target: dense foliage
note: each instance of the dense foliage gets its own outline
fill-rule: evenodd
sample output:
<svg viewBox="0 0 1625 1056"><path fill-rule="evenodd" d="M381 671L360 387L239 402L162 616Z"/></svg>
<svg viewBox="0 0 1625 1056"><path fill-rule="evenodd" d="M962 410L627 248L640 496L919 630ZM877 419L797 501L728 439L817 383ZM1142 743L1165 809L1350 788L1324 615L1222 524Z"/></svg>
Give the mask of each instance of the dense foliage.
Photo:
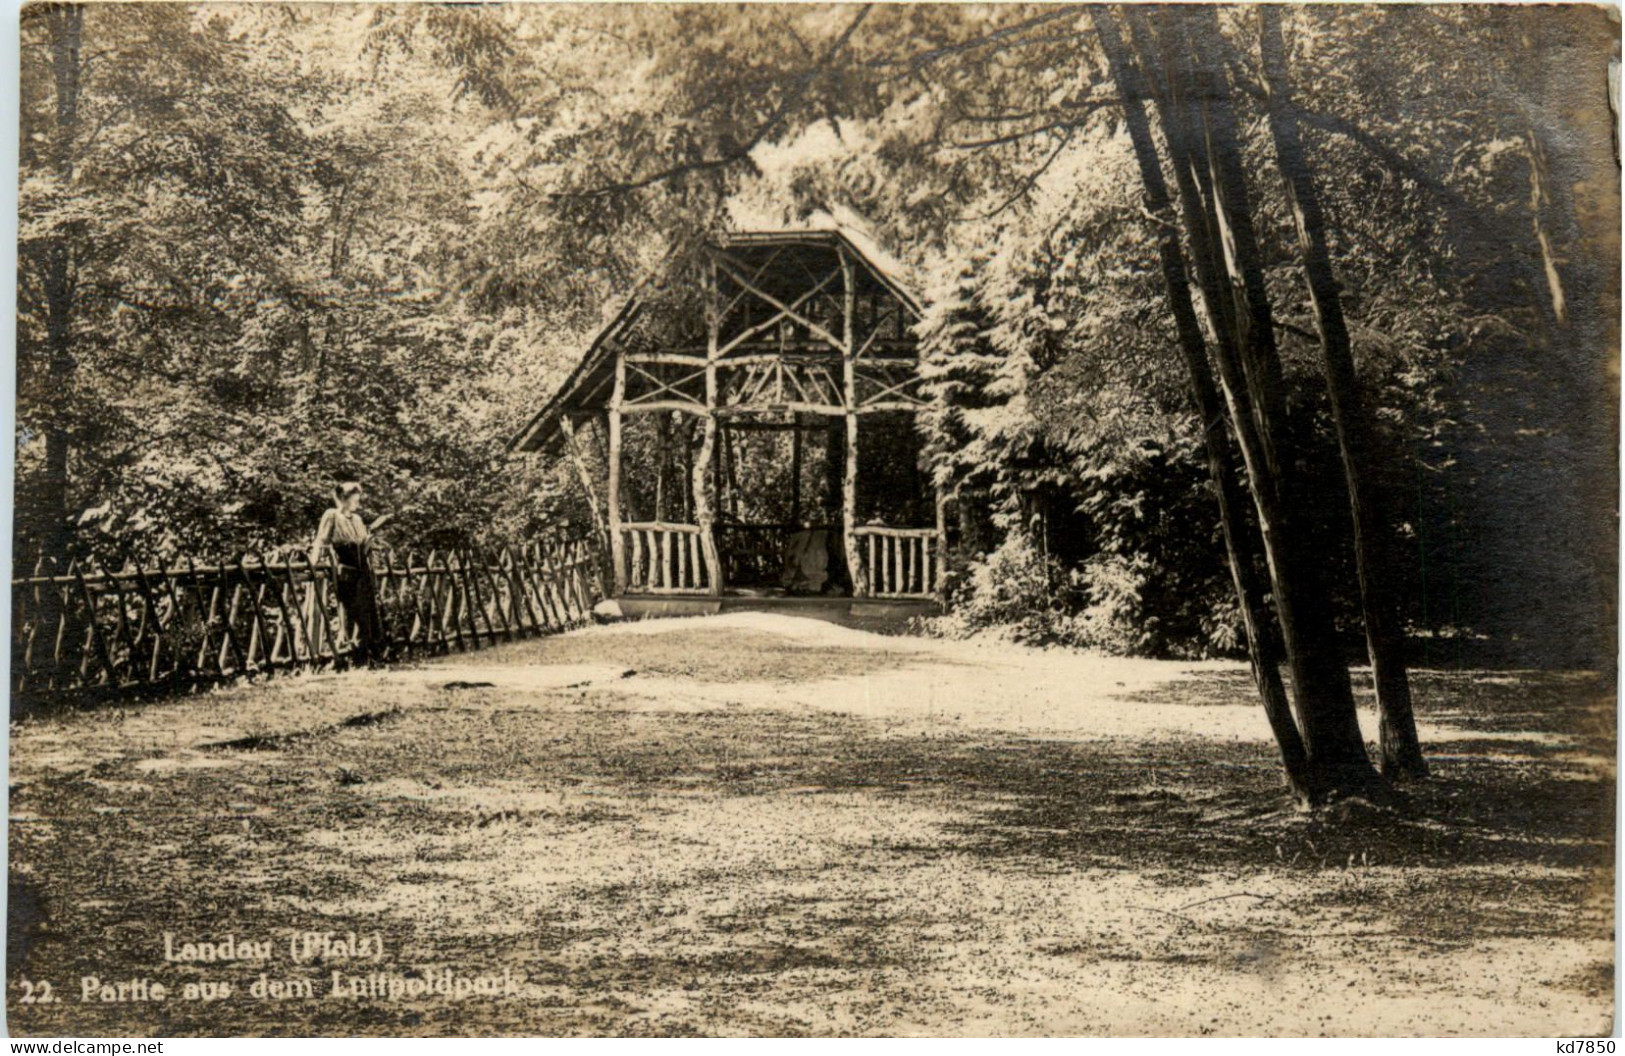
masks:
<svg viewBox="0 0 1625 1056"><path fill-rule="evenodd" d="M593 322L545 300L506 303L479 282L488 237L476 160L492 114L457 94L455 78L428 61L381 80L370 67L374 15L355 9L132 7L31 8L25 20L20 306L17 553L29 556L68 524L75 544L113 557L179 551L207 555L303 541L338 480L363 479L380 508L397 513L397 537L428 548L535 529L559 513L558 475L506 464L502 445L524 405L555 376L574 337ZM53 432L67 440L65 496L47 461ZM55 316L66 317L63 342L51 341Z"/></svg>
<svg viewBox="0 0 1625 1056"><path fill-rule="evenodd" d="M301 541L337 479L361 478L403 542L424 547L514 536L589 520L574 467L562 458L510 459L504 448L636 279L683 266L682 247L719 225L798 221L818 209L861 218L914 269L929 310L920 328L934 408L924 419L924 467L950 488L961 555L953 627L1012 626L1021 635L1159 656L1235 651L1239 632L1193 413L1179 381L1153 243L1112 86L1083 9L1056 7L570 7L45 5L24 14L18 365L18 556L43 548L218 552ZM1292 70L1325 186L1334 253L1362 380L1381 421L1381 489L1394 499L1411 629L1452 643L1596 625L1606 611L1613 405L1604 378L1618 203L1604 108L1582 63L1523 62L1527 53L1595 56L1611 36L1600 16L1497 9L1309 7L1288 15ZM1223 15L1241 105L1271 296L1278 307L1295 458L1335 496L1339 476L1287 211L1264 139L1254 21L1240 9ZM1347 567L1347 516L1333 504L1307 513L1327 565ZM603 457L588 435L581 454L595 475Z"/></svg>

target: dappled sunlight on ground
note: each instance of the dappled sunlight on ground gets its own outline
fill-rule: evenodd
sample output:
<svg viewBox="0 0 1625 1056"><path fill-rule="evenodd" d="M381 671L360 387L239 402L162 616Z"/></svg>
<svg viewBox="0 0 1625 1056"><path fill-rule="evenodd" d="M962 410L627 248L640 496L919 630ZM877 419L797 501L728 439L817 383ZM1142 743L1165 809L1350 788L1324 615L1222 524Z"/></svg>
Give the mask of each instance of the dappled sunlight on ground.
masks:
<svg viewBox="0 0 1625 1056"><path fill-rule="evenodd" d="M12 972L69 984L83 973L254 977L252 969L163 965L160 935L378 930L399 964L522 974L521 993L505 998L198 1006L11 1005L13 1031L35 1033L182 1033L1041 1034L1586 1034L1607 1031L1612 1015L1612 688L1584 673L1418 672L1417 705L1437 777L1412 789L1405 810L1300 814L1285 799L1267 730L1241 665L1108 659L1067 652L886 637L814 621L756 613L602 627L410 668L298 679L162 704L37 718L13 726Z"/></svg>

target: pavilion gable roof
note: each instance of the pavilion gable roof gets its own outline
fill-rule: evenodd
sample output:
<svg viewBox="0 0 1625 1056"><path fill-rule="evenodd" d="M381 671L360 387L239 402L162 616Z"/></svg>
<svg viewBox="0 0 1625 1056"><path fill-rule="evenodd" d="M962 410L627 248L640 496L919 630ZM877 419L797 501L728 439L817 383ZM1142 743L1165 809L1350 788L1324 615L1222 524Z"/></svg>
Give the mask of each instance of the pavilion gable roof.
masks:
<svg viewBox="0 0 1625 1056"><path fill-rule="evenodd" d="M593 397L612 381L614 353L625 345L648 305L649 284L645 282L630 294L590 344L581 359L542 408L508 444L509 453L541 451L561 432L561 419L595 410ZM730 232L714 242L721 249L757 247L798 247L844 248L882 288L893 294L917 319L923 308L907 269L859 230L840 225L790 230Z"/></svg>

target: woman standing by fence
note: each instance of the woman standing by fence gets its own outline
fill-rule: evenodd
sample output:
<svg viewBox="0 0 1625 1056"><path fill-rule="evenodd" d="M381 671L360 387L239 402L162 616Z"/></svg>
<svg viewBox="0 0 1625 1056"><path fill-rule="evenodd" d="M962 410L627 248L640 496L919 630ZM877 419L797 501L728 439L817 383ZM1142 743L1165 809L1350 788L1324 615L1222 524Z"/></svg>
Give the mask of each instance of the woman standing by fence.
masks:
<svg viewBox="0 0 1625 1056"><path fill-rule="evenodd" d="M357 511L364 493L359 483L347 482L334 487L335 506L324 513L317 530L311 553L312 563L323 562L330 547L337 560L336 595L356 630L356 642L351 658L355 665L381 661L386 640L379 610L376 584L369 558L373 530L381 526L388 517L381 517L368 526Z"/></svg>

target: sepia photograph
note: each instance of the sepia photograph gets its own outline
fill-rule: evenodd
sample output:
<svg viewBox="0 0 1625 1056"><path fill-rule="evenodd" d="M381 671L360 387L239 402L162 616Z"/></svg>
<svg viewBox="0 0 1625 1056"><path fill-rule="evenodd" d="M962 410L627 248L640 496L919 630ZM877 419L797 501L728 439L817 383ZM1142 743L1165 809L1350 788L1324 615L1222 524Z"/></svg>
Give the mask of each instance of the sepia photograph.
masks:
<svg viewBox="0 0 1625 1056"><path fill-rule="evenodd" d="M961 1037L1611 1038L1615 1025L1621 228L1618 8L1593 4L26 3L16 12L16 217L5 1031L26 1038Z"/></svg>

